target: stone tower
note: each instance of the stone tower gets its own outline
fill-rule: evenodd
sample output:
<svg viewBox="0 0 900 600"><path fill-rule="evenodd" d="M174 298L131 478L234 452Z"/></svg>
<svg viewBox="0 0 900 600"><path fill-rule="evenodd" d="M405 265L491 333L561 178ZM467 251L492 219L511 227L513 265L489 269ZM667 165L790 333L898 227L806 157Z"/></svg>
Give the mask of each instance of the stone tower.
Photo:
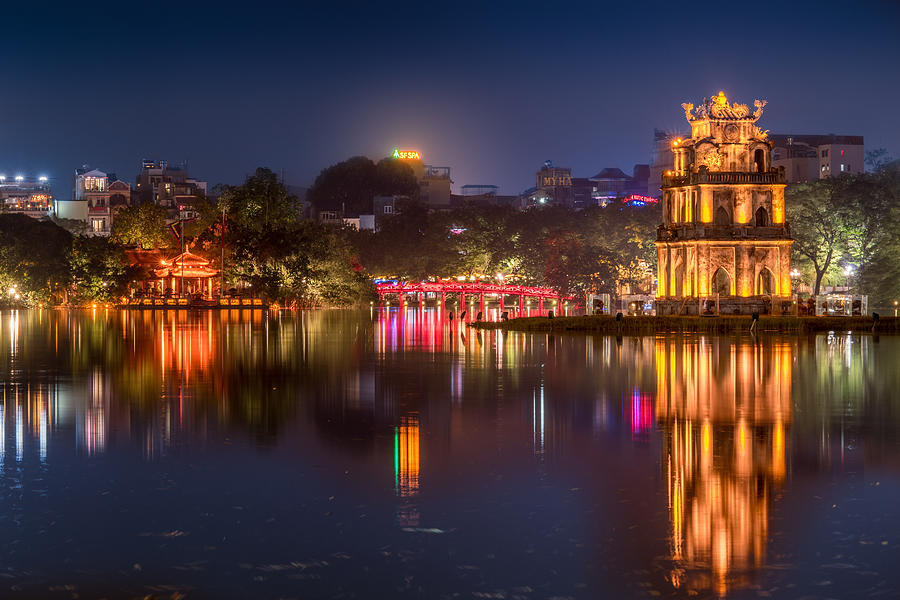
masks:
<svg viewBox="0 0 900 600"><path fill-rule="evenodd" d="M722 91L695 109L692 104L682 104L691 129L691 139L673 141L674 169L664 172L662 179L663 224L659 227L657 240L658 268L657 314L702 314L718 310L721 314L782 313L790 306L791 292L790 269L791 238L788 224L785 219L784 170L771 168L771 142L756 124L767 101L755 101L756 110L751 112L746 104L729 103Z"/></svg>

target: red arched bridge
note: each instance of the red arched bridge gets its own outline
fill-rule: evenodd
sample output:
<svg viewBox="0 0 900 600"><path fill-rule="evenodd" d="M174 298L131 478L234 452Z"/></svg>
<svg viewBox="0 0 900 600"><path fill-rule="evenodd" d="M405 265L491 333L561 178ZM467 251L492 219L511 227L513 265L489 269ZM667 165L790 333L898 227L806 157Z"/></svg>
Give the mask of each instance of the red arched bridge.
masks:
<svg viewBox="0 0 900 600"><path fill-rule="evenodd" d="M376 284L376 289L383 303L385 295L400 295L415 294L420 303L424 303L424 298L426 293L440 294L440 301L443 306L447 294L459 294L460 307L465 305L466 294L480 296L480 305L484 311L485 295L498 295L502 307L505 296L518 296L519 311L524 310L525 298L536 298L539 303L539 310L543 310L543 300L571 300L571 296L560 296L557 291L551 288L474 282L434 282L402 283L385 282Z"/></svg>

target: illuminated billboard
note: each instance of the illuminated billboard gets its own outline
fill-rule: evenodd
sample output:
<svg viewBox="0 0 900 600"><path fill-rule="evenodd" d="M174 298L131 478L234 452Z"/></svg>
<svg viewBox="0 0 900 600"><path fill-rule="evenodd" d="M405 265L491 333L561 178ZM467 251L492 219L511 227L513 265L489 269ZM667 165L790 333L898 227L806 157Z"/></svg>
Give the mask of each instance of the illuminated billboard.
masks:
<svg viewBox="0 0 900 600"><path fill-rule="evenodd" d="M392 154L392 158L396 159L407 160L422 160L418 151L402 150L395 148Z"/></svg>

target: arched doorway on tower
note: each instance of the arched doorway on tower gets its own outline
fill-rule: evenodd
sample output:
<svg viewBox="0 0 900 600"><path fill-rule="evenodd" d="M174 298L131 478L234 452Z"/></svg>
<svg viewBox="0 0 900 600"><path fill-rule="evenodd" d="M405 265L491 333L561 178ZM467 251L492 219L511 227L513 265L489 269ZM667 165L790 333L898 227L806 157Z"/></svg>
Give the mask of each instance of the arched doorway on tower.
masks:
<svg viewBox="0 0 900 600"><path fill-rule="evenodd" d="M768 212L764 207L760 206L755 213L756 226L761 227L768 226Z"/></svg>
<svg viewBox="0 0 900 600"><path fill-rule="evenodd" d="M725 268L721 267L716 270L716 271L713 277L713 293L720 296L731 296L731 277Z"/></svg>
<svg viewBox="0 0 900 600"><path fill-rule="evenodd" d="M756 289L756 295L773 295L775 286L774 283L774 276L770 269L764 267L757 276Z"/></svg>
<svg viewBox="0 0 900 600"><path fill-rule="evenodd" d="M761 149L756 149L754 152L754 168L755 172L759 173L763 173L765 169L765 152Z"/></svg>

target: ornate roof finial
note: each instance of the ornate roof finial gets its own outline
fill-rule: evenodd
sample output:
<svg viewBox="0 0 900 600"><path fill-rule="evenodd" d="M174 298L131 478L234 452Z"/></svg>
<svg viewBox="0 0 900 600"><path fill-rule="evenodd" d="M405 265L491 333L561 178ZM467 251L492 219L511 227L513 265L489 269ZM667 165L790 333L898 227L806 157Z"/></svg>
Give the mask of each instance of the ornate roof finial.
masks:
<svg viewBox="0 0 900 600"><path fill-rule="evenodd" d="M713 97L713 101L719 106L727 106L728 102L724 92L720 90L717 96Z"/></svg>
<svg viewBox="0 0 900 600"><path fill-rule="evenodd" d="M694 120L692 113L694 106L692 103L682 103L682 107L685 111L686 120L690 121Z"/></svg>
<svg viewBox="0 0 900 600"><path fill-rule="evenodd" d="M765 100L760 100L758 99L754 101L754 106L758 109L752 113L756 119L760 118L763 112L763 109L768 102Z"/></svg>

